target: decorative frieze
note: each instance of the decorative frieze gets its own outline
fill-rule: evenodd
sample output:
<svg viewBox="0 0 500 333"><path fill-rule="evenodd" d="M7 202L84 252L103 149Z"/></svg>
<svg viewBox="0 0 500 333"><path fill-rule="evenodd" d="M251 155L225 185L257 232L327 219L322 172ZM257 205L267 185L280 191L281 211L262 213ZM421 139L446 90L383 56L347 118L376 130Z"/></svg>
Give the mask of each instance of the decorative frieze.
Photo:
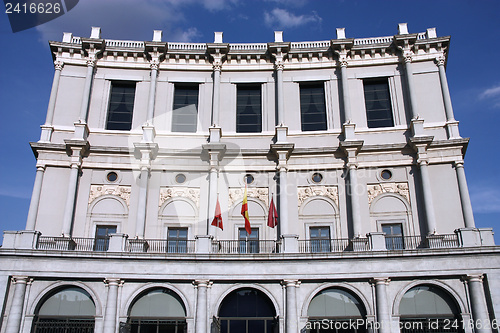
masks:
<svg viewBox="0 0 500 333"><path fill-rule="evenodd" d="M408 182L400 182L396 183L392 182L390 183L372 184L368 184L367 186L368 200L370 205L376 197L381 194L386 193L396 193L404 197L410 203Z"/></svg>
<svg viewBox="0 0 500 333"><path fill-rule="evenodd" d="M89 198L89 204L93 202L93 201L101 196L106 195L112 195L117 196L123 199L129 207L130 202L131 186L109 185L91 185L90 193Z"/></svg>
<svg viewBox="0 0 500 333"><path fill-rule="evenodd" d="M165 201L171 198L178 197L182 197L187 198L194 202L199 209L200 188L176 187L171 187L165 188L165 187L160 189L159 207L161 207Z"/></svg>
<svg viewBox="0 0 500 333"><path fill-rule="evenodd" d="M247 197L257 198L263 202L268 206L269 204L269 189L264 187L251 187L247 189ZM244 193L244 189L240 188L229 188L229 200L228 204L230 208L235 202L243 199Z"/></svg>
<svg viewBox="0 0 500 333"><path fill-rule="evenodd" d="M336 186L314 185L313 186L297 187L298 199L298 206L300 207L304 202L304 201L310 197L317 196L322 196L327 197L333 200L338 207L339 204L338 187Z"/></svg>

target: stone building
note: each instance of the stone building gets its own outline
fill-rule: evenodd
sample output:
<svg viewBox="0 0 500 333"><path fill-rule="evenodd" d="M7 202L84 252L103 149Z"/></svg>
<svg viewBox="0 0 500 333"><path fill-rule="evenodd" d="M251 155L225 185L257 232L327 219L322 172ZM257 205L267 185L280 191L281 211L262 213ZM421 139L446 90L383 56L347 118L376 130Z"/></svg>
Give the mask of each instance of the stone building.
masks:
<svg viewBox="0 0 500 333"><path fill-rule="evenodd" d="M30 144L36 157L36 177L25 231L6 231L0 254L0 333L39 332L340 332L498 332L496 321L500 314L500 248L494 245L492 229L476 229L462 163L469 139L461 137L454 117L445 71L451 37L438 37L433 27L422 33L409 33L406 24L400 24L397 36L346 39L345 29L337 29L336 39L310 42L284 42L282 31L274 33L274 43L224 43L222 33L216 31L214 43L175 43L162 41L162 31L155 31L151 42L103 39L99 28L92 28L90 39L65 33L62 42L49 42L56 69L45 124L41 126L41 139ZM278 226L267 226L271 201L277 205ZM250 225L247 229L241 212L246 190ZM220 207L223 229L212 225L217 203Z"/></svg>

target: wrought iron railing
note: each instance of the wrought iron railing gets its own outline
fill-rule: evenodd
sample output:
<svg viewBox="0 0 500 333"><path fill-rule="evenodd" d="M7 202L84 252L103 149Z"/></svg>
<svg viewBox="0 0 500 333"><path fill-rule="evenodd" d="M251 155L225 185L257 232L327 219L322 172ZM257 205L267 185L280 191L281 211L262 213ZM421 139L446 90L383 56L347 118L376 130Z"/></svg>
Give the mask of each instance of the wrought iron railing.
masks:
<svg viewBox="0 0 500 333"><path fill-rule="evenodd" d="M97 238L67 237L58 237L40 236L36 248L40 250L56 250L63 251L67 250L78 251L107 251L109 246L109 238Z"/></svg>
<svg viewBox="0 0 500 333"><path fill-rule="evenodd" d="M299 240L299 253L321 253L334 252L357 251L369 251L370 247L369 238L356 238L352 239L344 238L342 239L319 239Z"/></svg>
<svg viewBox="0 0 500 333"><path fill-rule="evenodd" d="M128 239L126 243L125 250L127 252L136 252L159 253L195 253L195 240L182 240L174 239L176 240L156 239Z"/></svg>
<svg viewBox="0 0 500 333"><path fill-rule="evenodd" d="M94 319L89 319L63 318L59 319L53 318L45 319L47 318L37 318L34 322L32 332L37 333L51 333L55 332L57 333L62 332L87 333L93 333L95 324L94 323Z"/></svg>
<svg viewBox="0 0 500 333"><path fill-rule="evenodd" d="M251 254L264 253L268 254L273 253L279 253L279 245L280 243L274 240L214 240L212 243L212 253L223 254Z"/></svg>

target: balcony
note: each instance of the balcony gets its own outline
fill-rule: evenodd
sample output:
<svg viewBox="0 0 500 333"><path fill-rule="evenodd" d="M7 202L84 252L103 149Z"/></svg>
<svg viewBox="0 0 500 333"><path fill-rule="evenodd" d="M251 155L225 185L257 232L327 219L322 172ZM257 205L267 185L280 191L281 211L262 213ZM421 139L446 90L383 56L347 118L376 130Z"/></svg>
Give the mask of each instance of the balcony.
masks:
<svg viewBox="0 0 500 333"><path fill-rule="evenodd" d="M207 235L196 236L196 240L178 239L155 239L129 238L124 234L111 234L107 237L94 238L51 236L42 236L40 232L34 231L5 231L2 249L18 249L52 251L92 252L125 253L141 253L170 255L179 254L250 255L275 255L287 253L304 254L322 254L382 251L386 252L417 251L423 251L431 249L452 249L470 247L495 246L492 229L477 229L466 228L458 230L452 234L436 234L425 236L407 236L387 235L379 232L369 233L366 237L334 239L321 239L299 240L297 235L287 235L279 240L217 240Z"/></svg>

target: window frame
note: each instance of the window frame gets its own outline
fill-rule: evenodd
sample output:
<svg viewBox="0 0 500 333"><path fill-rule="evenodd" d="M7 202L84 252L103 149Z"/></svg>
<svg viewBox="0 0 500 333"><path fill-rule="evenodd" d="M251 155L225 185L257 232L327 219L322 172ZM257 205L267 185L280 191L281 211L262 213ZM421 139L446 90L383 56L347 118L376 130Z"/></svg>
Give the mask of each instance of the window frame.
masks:
<svg viewBox="0 0 500 333"><path fill-rule="evenodd" d="M108 251L109 247L109 238L110 240L109 234L116 233L117 233L118 229L118 225L108 224L96 224L94 236L94 241L93 250L96 251L100 252L104 252ZM99 230L102 230L105 229L105 235L99 235ZM109 232L108 228L109 229L114 229L114 232Z"/></svg>
<svg viewBox="0 0 500 333"><path fill-rule="evenodd" d="M137 81L117 80L111 80L110 83L107 111L106 112L106 118L104 126L105 130L130 131L132 128L134 117L135 102L137 90ZM124 122L119 122L110 119L115 113L111 109L113 103L113 87L123 87L132 88L133 85L133 95L132 110L129 112L130 116L130 121ZM111 128L110 124L119 124L121 123L126 124L125 128Z"/></svg>
<svg viewBox="0 0 500 333"><path fill-rule="evenodd" d="M301 132L307 132L324 131L328 130L328 120L327 103L326 94L325 81L303 81L299 83L299 98L300 116ZM305 129L304 125L308 123L304 123L304 116L309 114L303 109L303 102L302 89L305 88L321 88L322 92L323 112L322 116L324 117L324 120L320 123L325 125L320 129Z"/></svg>
<svg viewBox="0 0 500 333"><path fill-rule="evenodd" d="M246 235L245 238L241 238L241 233L246 231L245 227L238 227L238 253L260 253L259 244L260 237L259 232L259 228L251 228L252 233L250 235Z"/></svg>
<svg viewBox="0 0 500 333"><path fill-rule="evenodd" d="M368 77L362 78L363 94L366 121L366 125L369 129L373 129L394 128L396 125L396 120L394 100L392 90L391 81L391 77L387 76L382 76L378 77ZM387 108L383 109L386 113L389 109L388 115L390 115L390 119L389 118L374 119L370 119L369 114L373 114L374 110L369 110L367 105L366 86L372 84L370 85L380 84L384 84L387 89L386 92L388 97L387 100ZM390 126L376 126L369 124L378 121L382 121L380 119L389 121L390 120L391 124Z"/></svg>
<svg viewBox="0 0 500 333"><path fill-rule="evenodd" d="M315 226L310 226L309 229L310 252L320 253L321 252L331 252L332 248L332 244L331 240L332 240L331 230L330 226L322 225ZM328 238L324 237L312 237L312 230L328 230ZM320 234L321 236L321 231Z"/></svg>
<svg viewBox="0 0 500 333"><path fill-rule="evenodd" d="M200 83L174 83L172 102L172 116L170 130L174 133L195 133L198 131L199 119L200 95ZM194 126L194 130L187 131L175 130L173 127L180 124L176 124L176 116L179 117L180 115L176 115L176 110L182 109L184 107L191 105L191 104L184 105L176 108L176 95L179 90L192 91L197 91L196 100L196 105L195 103L196 110L196 114Z"/></svg>
<svg viewBox="0 0 500 333"><path fill-rule="evenodd" d="M236 83L236 125L235 129L236 133L246 134L249 133L263 133L263 115L263 84L259 82L254 83ZM242 112L239 111L240 107L244 107L248 106L248 104L242 105L239 104L238 101L240 97L240 91L259 91L259 97L258 99L259 103L259 114L257 115L259 118L259 122L254 124L242 124L240 121ZM240 126L256 126L258 130L244 131L241 130Z"/></svg>
<svg viewBox="0 0 500 333"><path fill-rule="evenodd" d="M166 252L169 253L187 253L188 251L189 228L185 227L167 227ZM185 238L179 236L179 231L185 231L186 235ZM170 232L173 231L177 231L177 237L171 237Z"/></svg>

